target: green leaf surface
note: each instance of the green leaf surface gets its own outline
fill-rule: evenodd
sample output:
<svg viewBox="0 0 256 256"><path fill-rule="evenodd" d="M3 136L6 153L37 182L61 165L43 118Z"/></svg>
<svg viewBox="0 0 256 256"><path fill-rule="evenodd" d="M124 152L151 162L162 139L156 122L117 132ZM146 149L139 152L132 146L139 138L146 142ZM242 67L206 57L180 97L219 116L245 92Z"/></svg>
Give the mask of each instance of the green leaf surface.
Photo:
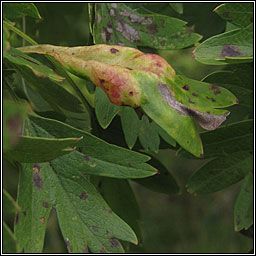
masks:
<svg viewBox="0 0 256 256"><path fill-rule="evenodd" d="M53 138L33 137L27 136L22 136L19 138L19 142L13 149L6 152L6 156L10 159L21 162L28 163L39 162L44 162L52 160L58 157L71 152L75 150L75 146L79 140L83 138L63 138L59 139Z"/></svg>
<svg viewBox="0 0 256 256"><path fill-rule="evenodd" d="M54 195L51 190L52 179L45 164L23 164L20 169L20 173L18 191L17 202L21 209L21 210L16 216L15 221L14 232L18 242L18 251L20 252L24 249L24 253L41 253L43 249L45 232L52 205L54 199Z"/></svg>
<svg viewBox="0 0 256 256"><path fill-rule="evenodd" d="M26 115L26 108L24 105L18 104L12 101L4 100L3 103L3 152L5 152L11 149L17 145L19 141L20 136L22 132L23 126L23 121Z"/></svg>
<svg viewBox="0 0 256 256"><path fill-rule="evenodd" d="M153 157L149 162L152 166L153 166L158 169L158 174L154 176L143 179L135 179L134 181L150 190L160 193L167 194L178 194L180 193L180 189L175 179L169 170L157 159Z"/></svg>
<svg viewBox="0 0 256 256"><path fill-rule="evenodd" d="M9 34L9 32L7 28L3 26L3 51L5 55L10 49Z"/></svg>
<svg viewBox="0 0 256 256"><path fill-rule="evenodd" d="M141 123L134 109L133 108L124 106L124 107L121 108L121 122L123 131L125 138L125 140L129 148L132 149L135 144L140 131L140 127Z"/></svg>
<svg viewBox="0 0 256 256"><path fill-rule="evenodd" d="M253 175L250 171L250 173L248 173L244 180L242 185L241 190L236 201L234 211L234 223L235 231L239 231L243 229L248 229L253 223L253 201L254 203L253 196Z"/></svg>
<svg viewBox="0 0 256 256"><path fill-rule="evenodd" d="M109 125L113 119L117 114L120 110L120 107L115 105L109 101L108 97L107 96L101 88L97 87L96 89L95 100L95 111L97 119L100 125L103 129L106 129Z"/></svg>
<svg viewBox="0 0 256 256"><path fill-rule="evenodd" d="M40 77L46 78L47 77L52 80L55 81L59 82L63 81L64 78L56 74L53 70L39 62L39 61L16 49L11 47L10 50L3 56L6 58L11 62L17 65L24 66L28 68L33 72L35 76Z"/></svg>
<svg viewBox="0 0 256 256"><path fill-rule="evenodd" d="M213 65L223 65L229 63L240 63L249 62L253 61L253 24L247 25L247 27L230 31L219 35L214 36L206 40L197 47L195 48L194 53L195 59L200 62L204 64Z"/></svg>
<svg viewBox="0 0 256 256"><path fill-rule="evenodd" d="M253 167L253 159L251 154L245 151L240 151L238 152L230 153L229 155L221 157L216 158L208 162L198 169L190 178L188 182L187 187L188 192L195 194L203 194L212 193L218 191L227 187L243 179Z"/></svg>
<svg viewBox="0 0 256 256"><path fill-rule="evenodd" d="M4 189L3 190L3 217L4 219L10 215L16 214L15 213L20 211L20 208L13 197Z"/></svg>
<svg viewBox="0 0 256 256"><path fill-rule="evenodd" d="M252 23L253 21L253 4L251 3L244 3L240 2L242 3L225 3L220 5L216 8L214 10L220 17L226 20L231 23L240 27L245 27Z"/></svg>
<svg viewBox="0 0 256 256"><path fill-rule="evenodd" d="M19 18L23 16L30 16L37 19L41 19L41 17L36 6L32 3L4 3L3 6L3 13L4 17L11 18L9 19L15 18Z"/></svg>
<svg viewBox="0 0 256 256"><path fill-rule="evenodd" d="M192 45L201 39L201 35L197 34L191 29L185 26L186 22L178 19L156 14L142 14L133 9L126 4L122 3L97 3L95 11L95 22L93 26L93 32L94 42L98 44L102 43L131 46L133 47L138 46L145 46L158 49L180 49Z"/></svg>
<svg viewBox="0 0 256 256"><path fill-rule="evenodd" d="M160 140L160 139L157 132L153 127L152 122L149 122L148 116L144 115L142 117L140 128L139 138L140 142L146 151L147 150L151 150L157 153L159 148Z"/></svg>
<svg viewBox="0 0 256 256"><path fill-rule="evenodd" d="M103 175L104 176L120 178L135 178L151 176L155 174L156 170L145 162L150 159L148 156L109 144L98 138L84 131L79 130L60 122L48 119L30 116L30 122L26 122L25 132L31 136L55 137L56 138L60 137L65 134L83 137L76 145L78 150L71 153L66 157L60 157L53 161L52 162L53 165L60 165L67 168L75 165L78 171L85 174Z"/></svg>
<svg viewBox="0 0 256 256"><path fill-rule="evenodd" d="M16 238L11 230L7 224L3 221L3 227L2 232L3 238L2 236L3 242L2 246L3 253L17 253L17 248L16 250L17 242Z"/></svg>
<svg viewBox="0 0 256 256"><path fill-rule="evenodd" d="M220 127L213 131L207 131L200 134L203 142L205 155L204 153L205 158L220 156L224 157L236 152L243 151L252 151L253 147L253 120L245 120L243 121L237 122ZM183 150L179 152L180 156L191 158L191 156L185 151Z"/></svg>
<svg viewBox="0 0 256 256"><path fill-rule="evenodd" d="M169 3L169 4L177 13L182 14L183 14L183 3Z"/></svg>

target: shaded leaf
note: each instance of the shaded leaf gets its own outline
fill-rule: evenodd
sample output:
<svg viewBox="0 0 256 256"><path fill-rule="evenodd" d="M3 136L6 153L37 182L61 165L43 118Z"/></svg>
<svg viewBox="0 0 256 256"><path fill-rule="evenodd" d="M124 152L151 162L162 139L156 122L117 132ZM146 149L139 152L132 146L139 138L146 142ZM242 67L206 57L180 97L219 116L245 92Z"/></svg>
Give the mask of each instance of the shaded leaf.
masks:
<svg viewBox="0 0 256 256"><path fill-rule="evenodd" d="M3 253L17 253L16 247L17 245L17 241L15 236L7 224L3 221L3 238L2 236L3 242Z"/></svg>
<svg viewBox="0 0 256 256"><path fill-rule="evenodd" d="M158 152L160 141L160 139L156 130L153 128L152 123L153 122L149 122L148 116L144 115L142 117L140 128L139 138L140 142L146 151L147 150L151 150L155 152Z"/></svg>
<svg viewBox="0 0 256 256"><path fill-rule="evenodd" d="M100 125L103 129L106 129L109 125L113 119L117 114L120 110L120 107L117 106L110 102L107 96L102 89L98 88L96 88L95 101L95 111L97 119Z"/></svg>
<svg viewBox="0 0 256 256"><path fill-rule="evenodd" d="M123 132L124 132L125 140L129 148L132 149L135 144L140 131L140 120L137 115L134 109L133 108L124 106L124 107L121 108L121 121Z"/></svg>
<svg viewBox="0 0 256 256"><path fill-rule="evenodd" d="M20 211L20 208L13 197L4 189L3 190L3 218L9 217L9 215L11 215L15 214L15 213Z"/></svg>
<svg viewBox="0 0 256 256"><path fill-rule="evenodd" d="M31 57L19 50L11 47L10 50L3 56L6 58L11 62L17 65L25 66L31 70L34 74L36 76L45 78L46 77L47 77L54 81L61 82L64 78L56 74L53 70L46 66L42 64L37 60Z"/></svg>
<svg viewBox="0 0 256 256"><path fill-rule="evenodd" d="M201 35L197 34L191 29L185 26L186 22L184 21L166 16L155 14L142 14L131 8L127 5L122 3L100 3L102 4L97 3L95 11L95 21L93 27L93 32L94 42L97 44L103 43L124 45L129 46L146 46L158 49L180 49L192 45L201 39Z"/></svg>
<svg viewBox="0 0 256 256"><path fill-rule="evenodd" d="M15 18L19 18L26 15L30 16L37 19L41 19L41 17L36 6L32 3L4 3L3 6L3 13L4 17L11 18L9 19Z"/></svg>
<svg viewBox="0 0 256 256"><path fill-rule="evenodd" d="M183 14L183 3L169 3L170 5L177 13L182 14Z"/></svg>
<svg viewBox="0 0 256 256"><path fill-rule="evenodd" d="M61 138L61 139L37 137L22 136L19 138L19 142L12 150L8 150L6 153L7 158L12 160L26 163L39 162L43 162L51 160L56 158L62 155L67 154L75 150L74 144L75 146L78 141L83 138Z"/></svg>
<svg viewBox="0 0 256 256"><path fill-rule="evenodd" d="M245 27L252 23L253 21L253 4L251 3L226 3L220 5L213 10L222 18L226 20L231 23L241 27Z"/></svg>
<svg viewBox="0 0 256 256"><path fill-rule="evenodd" d="M238 63L251 62L253 59L253 23L244 28L233 30L210 38L206 40L197 47L195 48L194 53L195 59L200 62L205 64L212 65L222 65L228 63Z"/></svg>
<svg viewBox="0 0 256 256"><path fill-rule="evenodd" d="M243 179L253 167L253 162L252 155L245 151L240 151L238 152L230 153L229 155L221 157L216 158L208 162L198 169L190 178L187 185L186 184L187 188L190 193L199 194L203 194L212 193L218 191L227 187Z"/></svg>
<svg viewBox="0 0 256 256"><path fill-rule="evenodd" d="M248 229L253 223L253 175L250 171L250 173L248 173L244 180L242 185L241 190L236 201L234 211L234 221L235 231L239 231L243 229Z"/></svg>

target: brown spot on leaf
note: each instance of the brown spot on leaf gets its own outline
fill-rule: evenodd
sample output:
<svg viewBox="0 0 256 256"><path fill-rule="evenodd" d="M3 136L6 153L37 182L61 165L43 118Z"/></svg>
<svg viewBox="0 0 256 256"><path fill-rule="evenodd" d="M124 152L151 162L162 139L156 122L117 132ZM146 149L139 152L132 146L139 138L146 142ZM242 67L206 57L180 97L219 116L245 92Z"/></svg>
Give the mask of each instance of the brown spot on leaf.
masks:
<svg viewBox="0 0 256 256"><path fill-rule="evenodd" d="M130 91L129 94L129 96L133 96L133 91Z"/></svg>
<svg viewBox="0 0 256 256"><path fill-rule="evenodd" d="M98 228L96 226L92 226L93 231L95 232L99 232Z"/></svg>
<svg viewBox="0 0 256 256"><path fill-rule="evenodd" d="M120 51L114 48L111 48L110 51L113 55L114 54Z"/></svg>
<svg viewBox="0 0 256 256"><path fill-rule="evenodd" d="M107 251L106 250L103 246L100 251L102 253L107 253Z"/></svg>
<svg viewBox="0 0 256 256"><path fill-rule="evenodd" d="M43 225L45 222L45 217L41 217L40 220L40 221Z"/></svg>
<svg viewBox="0 0 256 256"><path fill-rule="evenodd" d="M86 161L90 161L90 157L88 155L84 155L84 158Z"/></svg>
<svg viewBox="0 0 256 256"><path fill-rule="evenodd" d="M196 103L189 98L188 102L191 104L195 104Z"/></svg>
<svg viewBox="0 0 256 256"><path fill-rule="evenodd" d="M18 224L19 220L19 213L16 213L15 218L15 219L14 223L17 224Z"/></svg>
<svg viewBox="0 0 256 256"><path fill-rule="evenodd" d="M190 89L189 85L185 84L182 88L184 90L189 91Z"/></svg>
<svg viewBox="0 0 256 256"><path fill-rule="evenodd" d="M109 239L111 246L112 247L118 247L120 245L118 240L116 238L112 237Z"/></svg>
<svg viewBox="0 0 256 256"><path fill-rule="evenodd" d="M198 97L198 94L193 92L192 95L192 96L197 97Z"/></svg>
<svg viewBox="0 0 256 256"><path fill-rule="evenodd" d="M35 173L39 174L40 172L40 168L41 168L39 164L35 163L36 164L33 164L32 168L34 172Z"/></svg>
<svg viewBox="0 0 256 256"><path fill-rule="evenodd" d="M82 153L82 147L78 147L77 150L78 152Z"/></svg>
<svg viewBox="0 0 256 256"><path fill-rule="evenodd" d="M220 55L222 57L234 57L242 55L243 53L237 49L234 45L224 45L222 48Z"/></svg>
<svg viewBox="0 0 256 256"><path fill-rule="evenodd" d="M22 212L25 217L27 216L27 215L26 211L24 211Z"/></svg>
<svg viewBox="0 0 256 256"><path fill-rule="evenodd" d="M236 104L239 104L239 101L236 97Z"/></svg>
<svg viewBox="0 0 256 256"><path fill-rule="evenodd" d="M211 84L211 87L209 89L214 91L214 94L217 95L221 93L221 90L219 86L218 88L218 86L213 84L212 86Z"/></svg>
<svg viewBox="0 0 256 256"><path fill-rule="evenodd" d="M124 21L120 19L117 23L117 25L116 30L122 34L126 39L133 43L137 42L141 40L139 33L135 28L128 24L124 22Z"/></svg>
<svg viewBox="0 0 256 256"><path fill-rule="evenodd" d="M73 55L76 53L72 52L72 56Z"/></svg>
<svg viewBox="0 0 256 256"><path fill-rule="evenodd" d="M239 225L241 224L241 220L240 216L237 216L236 220L236 224Z"/></svg>
<svg viewBox="0 0 256 256"><path fill-rule="evenodd" d="M39 174L37 173L33 173L33 182L35 186L39 189L41 189L43 186L43 182Z"/></svg>
<svg viewBox="0 0 256 256"><path fill-rule="evenodd" d="M42 201L42 206L45 208L49 208L49 203L44 201L43 203Z"/></svg>
<svg viewBox="0 0 256 256"><path fill-rule="evenodd" d="M158 32L158 28L157 24L151 24L147 26L147 29L149 32L154 34Z"/></svg>
<svg viewBox="0 0 256 256"><path fill-rule="evenodd" d="M69 238L65 238L64 240L67 248L70 253L71 251L72 253L73 249L69 241Z"/></svg>
<svg viewBox="0 0 256 256"><path fill-rule="evenodd" d="M86 192L82 192L80 196L81 201L82 200L86 200L88 198L88 194Z"/></svg>

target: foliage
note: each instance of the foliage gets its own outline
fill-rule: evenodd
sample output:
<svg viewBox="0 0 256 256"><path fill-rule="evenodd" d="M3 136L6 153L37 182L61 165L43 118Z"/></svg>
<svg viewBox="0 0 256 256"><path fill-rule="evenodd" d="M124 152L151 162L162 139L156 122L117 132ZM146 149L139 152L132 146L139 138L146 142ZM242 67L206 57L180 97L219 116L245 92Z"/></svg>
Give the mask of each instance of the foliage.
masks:
<svg viewBox="0 0 256 256"><path fill-rule="evenodd" d="M224 3L214 8L216 24L227 24L226 32L215 30L215 34L204 33L201 22L195 19L197 13L192 7L190 17L187 10L192 3L96 3L88 4L88 28L88 35L83 38L87 45L82 47L69 47L73 40L62 41L63 46L47 45L33 37L33 27L43 18L51 20L51 14L45 14L41 4L23 3L3 3L3 74L3 111L3 147L4 159L19 168L19 179L17 199L4 190L4 212L3 234L4 238L3 251L9 253L39 253L43 251L47 224L51 213L55 210L63 239L69 253L112 253L129 252L129 243L140 244L143 235L139 208L130 180L153 191L169 195L181 194L182 190L175 178L158 158L157 153L166 147L177 152L177 156L192 159L200 157L200 166L187 181L187 192L194 194L204 194L216 192L240 181L242 185L234 207L234 231L247 231L253 224L252 203L253 195L253 157L253 95L253 41L252 37L253 5L249 3ZM164 58L156 54L158 50L176 50L195 46L194 56L197 61L209 65L223 65L223 69L207 75L201 82L176 72ZM10 216L15 221L13 226L7 221ZM54 36L49 33L49 39L46 43L51 43ZM23 30L27 20L27 33ZM81 21L77 16L77 24ZM26 42L33 46L25 46ZM210 6L205 3L206 9Z"/></svg>

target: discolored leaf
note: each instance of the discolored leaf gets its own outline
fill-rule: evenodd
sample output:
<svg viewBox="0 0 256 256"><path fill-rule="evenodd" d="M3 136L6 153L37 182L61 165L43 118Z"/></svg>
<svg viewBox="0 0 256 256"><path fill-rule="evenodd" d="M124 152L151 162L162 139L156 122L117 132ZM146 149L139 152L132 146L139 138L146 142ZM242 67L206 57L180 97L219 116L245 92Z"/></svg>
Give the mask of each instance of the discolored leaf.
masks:
<svg viewBox="0 0 256 256"><path fill-rule="evenodd" d="M234 24L240 27L245 27L252 23L253 21L253 4L251 3L226 3L220 5L213 10L222 18L233 24Z"/></svg>
<svg viewBox="0 0 256 256"><path fill-rule="evenodd" d="M199 194L203 194L212 193L218 191L227 187L243 179L253 167L253 162L252 155L245 151L241 151L237 152L231 153L225 156L216 158L208 162L196 171L190 178L187 185L187 188L190 193Z"/></svg>
<svg viewBox="0 0 256 256"><path fill-rule="evenodd" d="M226 32L222 34L214 36L206 40L197 47L195 48L194 53L195 59L200 62L205 64L212 65L221 65L229 63L236 63L253 62L253 24L247 25L247 27Z"/></svg>
<svg viewBox="0 0 256 256"><path fill-rule="evenodd" d="M241 189L241 190L236 201L234 211L234 223L235 231L239 231L243 229L247 230L253 223L253 175L250 171L244 179Z"/></svg>
<svg viewBox="0 0 256 256"><path fill-rule="evenodd" d="M11 18L9 19L15 18L19 18L26 15L30 16L37 19L41 19L41 17L36 6L32 3L4 3L3 6L3 13L4 17Z"/></svg>
<svg viewBox="0 0 256 256"><path fill-rule="evenodd" d="M93 35L95 44L105 43L113 45L118 44L122 46L146 46L158 49L180 49L192 45L201 39L201 35L197 34L191 29L185 26L186 22L184 21L166 16L155 14L143 14L131 8L133 6L122 3L97 3L95 10L95 20L93 26ZM180 7L178 11L182 11Z"/></svg>
<svg viewBox="0 0 256 256"><path fill-rule="evenodd" d="M113 119L117 114L120 110L120 107L117 106L110 102L107 96L102 89L98 88L96 89L95 102L95 111L97 119L102 128L106 129L109 125Z"/></svg>

